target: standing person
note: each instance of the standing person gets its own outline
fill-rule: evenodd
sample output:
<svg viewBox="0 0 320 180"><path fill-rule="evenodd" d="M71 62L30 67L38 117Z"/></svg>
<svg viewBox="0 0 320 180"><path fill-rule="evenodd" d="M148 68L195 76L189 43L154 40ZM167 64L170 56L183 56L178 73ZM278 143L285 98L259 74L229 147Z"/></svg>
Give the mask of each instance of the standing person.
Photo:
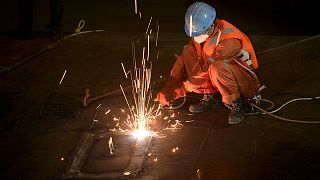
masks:
<svg viewBox="0 0 320 180"><path fill-rule="evenodd" d="M191 37L189 44L185 46L181 55L176 60L164 88L158 92L155 101L159 101L162 105L168 105L174 100L186 96L186 92L194 92L199 94L203 94L203 99L199 102L190 106L189 111L193 113L198 113L206 111L213 107L217 100L218 94L221 94L222 102L231 109L228 120L228 124L237 124L244 120L247 109L245 98L253 97L258 91L260 85L258 79L252 70L258 68L258 62L254 50L250 41L247 36L234 26L228 22L224 20L216 18L216 11L212 6L202 2L194 2L187 10L185 16L185 31L187 35ZM187 76L187 80L183 82L183 76Z"/></svg>
<svg viewBox="0 0 320 180"><path fill-rule="evenodd" d="M55 41L61 39L63 35L61 29L63 16L64 10L64 1L62 0L50 0L50 21L47 27L49 29L50 33L50 39L51 41Z"/></svg>
<svg viewBox="0 0 320 180"><path fill-rule="evenodd" d="M17 38L20 39L28 39L32 37L33 16L33 0L18 0L18 34Z"/></svg>

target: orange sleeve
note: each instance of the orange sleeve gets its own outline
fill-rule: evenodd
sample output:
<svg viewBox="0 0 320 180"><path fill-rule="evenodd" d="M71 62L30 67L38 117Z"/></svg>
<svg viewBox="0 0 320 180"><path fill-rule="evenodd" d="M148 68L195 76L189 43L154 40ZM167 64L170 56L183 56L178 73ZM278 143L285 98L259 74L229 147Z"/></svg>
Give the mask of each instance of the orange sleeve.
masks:
<svg viewBox="0 0 320 180"><path fill-rule="evenodd" d="M182 56L178 56L174 64L172 69L171 70L170 76L179 81L181 81L182 78L185 70L184 69L184 63L182 58L180 57Z"/></svg>
<svg viewBox="0 0 320 180"><path fill-rule="evenodd" d="M228 59L234 56L241 51L242 47L241 42L239 39L231 38L232 39L227 39L220 41L216 49L211 57L215 60L221 60Z"/></svg>
<svg viewBox="0 0 320 180"><path fill-rule="evenodd" d="M183 77L185 74L185 67L184 60L183 60L186 55L191 53L188 52L190 51L189 48L194 48L190 46L192 46L192 42L190 41L188 45L186 47L185 46L181 55L176 57L176 60L174 64L172 69L171 70L170 77L168 79L165 87L171 86L175 84L176 86L178 82L180 84Z"/></svg>

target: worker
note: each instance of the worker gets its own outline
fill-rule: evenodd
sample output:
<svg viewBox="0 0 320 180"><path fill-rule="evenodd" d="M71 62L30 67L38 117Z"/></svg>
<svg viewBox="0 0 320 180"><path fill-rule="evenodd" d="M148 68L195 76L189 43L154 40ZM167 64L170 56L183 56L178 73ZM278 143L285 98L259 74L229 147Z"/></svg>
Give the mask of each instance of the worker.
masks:
<svg viewBox="0 0 320 180"><path fill-rule="evenodd" d="M243 121L248 110L245 100L255 95L258 91L260 84L253 70L258 68L258 62L252 45L248 37L238 29L227 21L216 18L216 10L210 5L203 2L194 2L187 10L185 16L185 24L184 29L186 34L192 38L184 48L182 54L178 56L165 85L163 89L159 91L155 100L161 104L168 106L176 99L186 96L186 92L191 92L203 94L203 98L200 102L190 105L189 111L193 113L200 113L213 108L219 100L219 94L222 102L231 109L228 120L228 124L236 124Z"/></svg>
<svg viewBox="0 0 320 180"><path fill-rule="evenodd" d="M53 43L54 42L62 38L63 38L63 34L61 30L62 23L64 11L64 0L50 0L50 19L49 24L46 26L49 30L50 35L50 39Z"/></svg>

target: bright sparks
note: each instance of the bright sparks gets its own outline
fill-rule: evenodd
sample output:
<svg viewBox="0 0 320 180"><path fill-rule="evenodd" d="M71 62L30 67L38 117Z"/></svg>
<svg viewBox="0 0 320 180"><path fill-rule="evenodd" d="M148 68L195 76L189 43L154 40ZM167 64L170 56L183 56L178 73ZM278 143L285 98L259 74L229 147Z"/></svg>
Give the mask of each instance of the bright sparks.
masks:
<svg viewBox="0 0 320 180"><path fill-rule="evenodd" d="M137 130L131 133L131 135L132 135L138 139L139 140L141 140L145 138L145 137L149 135L149 132L143 129L139 130Z"/></svg>
<svg viewBox="0 0 320 180"><path fill-rule="evenodd" d="M133 58L134 67L129 76L125 76L127 78L131 77L132 91L133 102L129 102L129 101L121 85L120 86L122 92L130 112L129 118L134 122L128 122L127 125L132 128L132 135L138 139L142 139L150 134L148 130L148 124L150 124L152 119L154 119L157 115L161 105L155 106L157 105L153 102L152 93L151 81L152 63L149 59L149 35L148 37L147 58L145 58L145 47L143 47L141 64L138 64L135 55L135 47L133 42L132 46ZM125 74L127 73L124 67L122 63L122 66ZM149 25L152 19L151 16L149 23Z"/></svg>
<svg viewBox="0 0 320 180"><path fill-rule="evenodd" d="M173 154L174 153L178 151L179 149L180 148L176 147L172 149Z"/></svg>
<svg viewBox="0 0 320 180"><path fill-rule="evenodd" d="M147 28L145 34L147 34L149 30L152 19L152 15L149 20L149 23Z"/></svg>
<svg viewBox="0 0 320 180"><path fill-rule="evenodd" d="M109 150L109 154L112 155L114 154L114 147L112 137L110 137L108 143Z"/></svg>
<svg viewBox="0 0 320 180"><path fill-rule="evenodd" d="M135 14L139 13L138 12L137 4L137 0L135 0Z"/></svg>
<svg viewBox="0 0 320 180"><path fill-rule="evenodd" d="M158 45L158 41L159 29L159 25L157 20L157 31L155 44L157 48ZM157 57L156 59L158 59Z"/></svg>
<svg viewBox="0 0 320 180"><path fill-rule="evenodd" d="M105 113L106 115L111 112L111 110L107 110Z"/></svg>
<svg viewBox="0 0 320 180"><path fill-rule="evenodd" d="M65 70L63 75L61 79L60 80L59 84L61 84L66 74L67 70Z"/></svg>

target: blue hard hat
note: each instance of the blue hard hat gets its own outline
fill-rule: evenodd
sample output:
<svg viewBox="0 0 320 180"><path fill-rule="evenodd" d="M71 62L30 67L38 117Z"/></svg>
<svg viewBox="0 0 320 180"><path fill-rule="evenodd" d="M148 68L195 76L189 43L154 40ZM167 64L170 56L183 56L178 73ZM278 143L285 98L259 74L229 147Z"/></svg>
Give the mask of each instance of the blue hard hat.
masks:
<svg viewBox="0 0 320 180"><path fill-rule="evenodd" d="M188 36L195 37L200 35L208 30L215 20L216 18L216 13L215 9L211 6L203 2L196 2L192 4L191 4L187 10L185 16L185 28L184 26L185 31ZM190 30L190 27L190 21L192 21L192 26Z"/></svg>

